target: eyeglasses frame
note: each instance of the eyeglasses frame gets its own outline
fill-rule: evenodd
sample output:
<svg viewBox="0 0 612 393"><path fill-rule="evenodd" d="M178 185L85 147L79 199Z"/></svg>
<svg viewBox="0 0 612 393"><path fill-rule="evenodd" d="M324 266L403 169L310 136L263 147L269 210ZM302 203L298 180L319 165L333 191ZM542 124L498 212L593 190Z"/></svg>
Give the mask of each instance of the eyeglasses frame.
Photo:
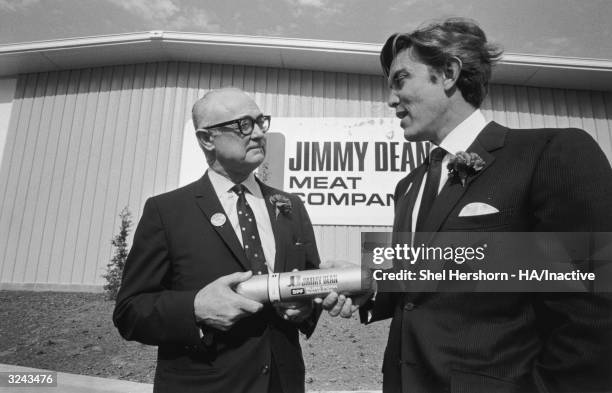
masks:
<svg viewBox="0 0 612 393"><path fill-rule="evenodd" d="M255 128L255 125L259 126L263 133L267 132L269 129L271 121L271 116L262 114L256 118L248 115L235 119L224 122L201 128L197 129L196 132L203 131L207 131L212 129L219 128L233 124L236 124L241 135L246 136L251 135ZM249 133L245 133L242 128L240 122L246 119L250 119L253 123L253 127ZM268 122L268 126L266 130L261 127L258 121L259 119L263 119L263 120Z"/></svg>

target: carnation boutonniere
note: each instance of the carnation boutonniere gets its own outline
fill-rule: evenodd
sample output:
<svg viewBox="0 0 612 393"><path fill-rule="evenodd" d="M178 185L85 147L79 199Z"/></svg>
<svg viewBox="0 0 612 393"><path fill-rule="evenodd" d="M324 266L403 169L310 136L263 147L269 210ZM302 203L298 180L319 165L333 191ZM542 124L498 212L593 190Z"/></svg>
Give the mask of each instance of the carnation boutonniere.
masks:
<svg viewBox="0 0 612 393"><path fill-rule="evenodd" d="M466 181L469 176L473 176L483 169L485 165L485 161L476 153L468 153L463 151L459 151L450 159L447 165L447 168L449 172L449 177L458 178L463 186L465 187Z"/></svg>
<svg viewBox="0 0 612 393"><path fill-rule="evenodd" d="M291 201L285 196L278 194L276 194L270 197L270 202L275 206L276 212L276 217L278 217L279 212L284 215L288 215L291 213L292 207Z"/></svg>

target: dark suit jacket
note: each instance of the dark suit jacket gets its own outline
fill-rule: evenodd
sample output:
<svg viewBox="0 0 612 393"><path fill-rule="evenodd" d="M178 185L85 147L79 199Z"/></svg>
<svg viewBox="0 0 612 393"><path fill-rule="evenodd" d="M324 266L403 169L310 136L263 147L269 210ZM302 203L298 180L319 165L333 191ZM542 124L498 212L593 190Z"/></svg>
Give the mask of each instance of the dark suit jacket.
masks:
<svg viewBox="0 0 612 393"><path fill-rule="evenodd" d="M381 293L377 295L371 321L393 317L383 364L384 392L546 392L577 392L612 391L612 301L609 294L561 293ZM612 171L608 161L594 140L583 131L575 129L512 130L490 122L468 150L481 156L487 164L484 169L468 179L465 188L458 182L448 181L438 196L422 232L466 231L511 232L612 231ZM398 183L395 193L396 212L399 200L406 197L413 203L426 168L420 166ZM470 217L458 217L462 208L472 202L484 202L497 208L499 213ZM402 218L396 217L395 231Z"/></svg>
<svg viewBox="0 0 612 393"><path fill-rule="evenodd" d="M194 315L194 297L200 289L218 278L235 272L249 270L250 264L228 219L223 226L213 226L210 220L215 213L225 213L206 173L200 180L179 189L147 199L126 264L122 283L113 317L115 324L124 338L158 346L158 358L154 384L154 392L265 392L268 388L271 358L274 357L283 389L287 392L304 392L304 367L296 325L281 319L269 305L263 311L239 321L227 332L215 332L212 345L206 346L202 343ZM275 271L284 271L312 269L319 267L319 259L312 227L306 210L299 198L259 183L267 205L276 243ZM277 213L269 200L273 194L282 194L291 200L293 208L289 214ZM313 316L299 327L308 336L313 330L320 312L315 312Z"/></svg>

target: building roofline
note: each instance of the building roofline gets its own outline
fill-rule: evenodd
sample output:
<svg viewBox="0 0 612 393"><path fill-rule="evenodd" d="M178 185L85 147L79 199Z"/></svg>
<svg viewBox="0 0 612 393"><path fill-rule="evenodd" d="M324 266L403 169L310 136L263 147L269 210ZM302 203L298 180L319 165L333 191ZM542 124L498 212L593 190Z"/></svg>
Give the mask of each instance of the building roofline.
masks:
<svg viewBox="0 0 612 393"><path fill-rule="evenodd" d="M143 32L96 36L0 45L0 76L4 76L35 72L58 71L78 68L163 61L179 61L244 65L377 75L381 74L378 57L381 48L380 44L288 38L217 34L151 31ZM494 72L493 83L559 88L612 91L612 60L505 53Z"/></svg>

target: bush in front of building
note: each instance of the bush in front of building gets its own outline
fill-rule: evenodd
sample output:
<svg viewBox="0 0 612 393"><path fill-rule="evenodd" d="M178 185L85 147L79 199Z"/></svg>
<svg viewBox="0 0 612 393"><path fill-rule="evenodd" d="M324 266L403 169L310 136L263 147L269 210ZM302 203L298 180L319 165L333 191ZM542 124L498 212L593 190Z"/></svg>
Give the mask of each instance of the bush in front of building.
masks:
<svg viewBox="0 0 612 393"><path fill-rule="evenodd" d="M119 233L112 238L111 243L114 249L114 253L112 259L107 265L107 272L103 276L106 280L106 284L103 286L108 300L116 300L117 295L120 287L123 271L129 250L127 241L132 224L131 215L128 207L126 205L119 215L121 221Z"/></svg>

